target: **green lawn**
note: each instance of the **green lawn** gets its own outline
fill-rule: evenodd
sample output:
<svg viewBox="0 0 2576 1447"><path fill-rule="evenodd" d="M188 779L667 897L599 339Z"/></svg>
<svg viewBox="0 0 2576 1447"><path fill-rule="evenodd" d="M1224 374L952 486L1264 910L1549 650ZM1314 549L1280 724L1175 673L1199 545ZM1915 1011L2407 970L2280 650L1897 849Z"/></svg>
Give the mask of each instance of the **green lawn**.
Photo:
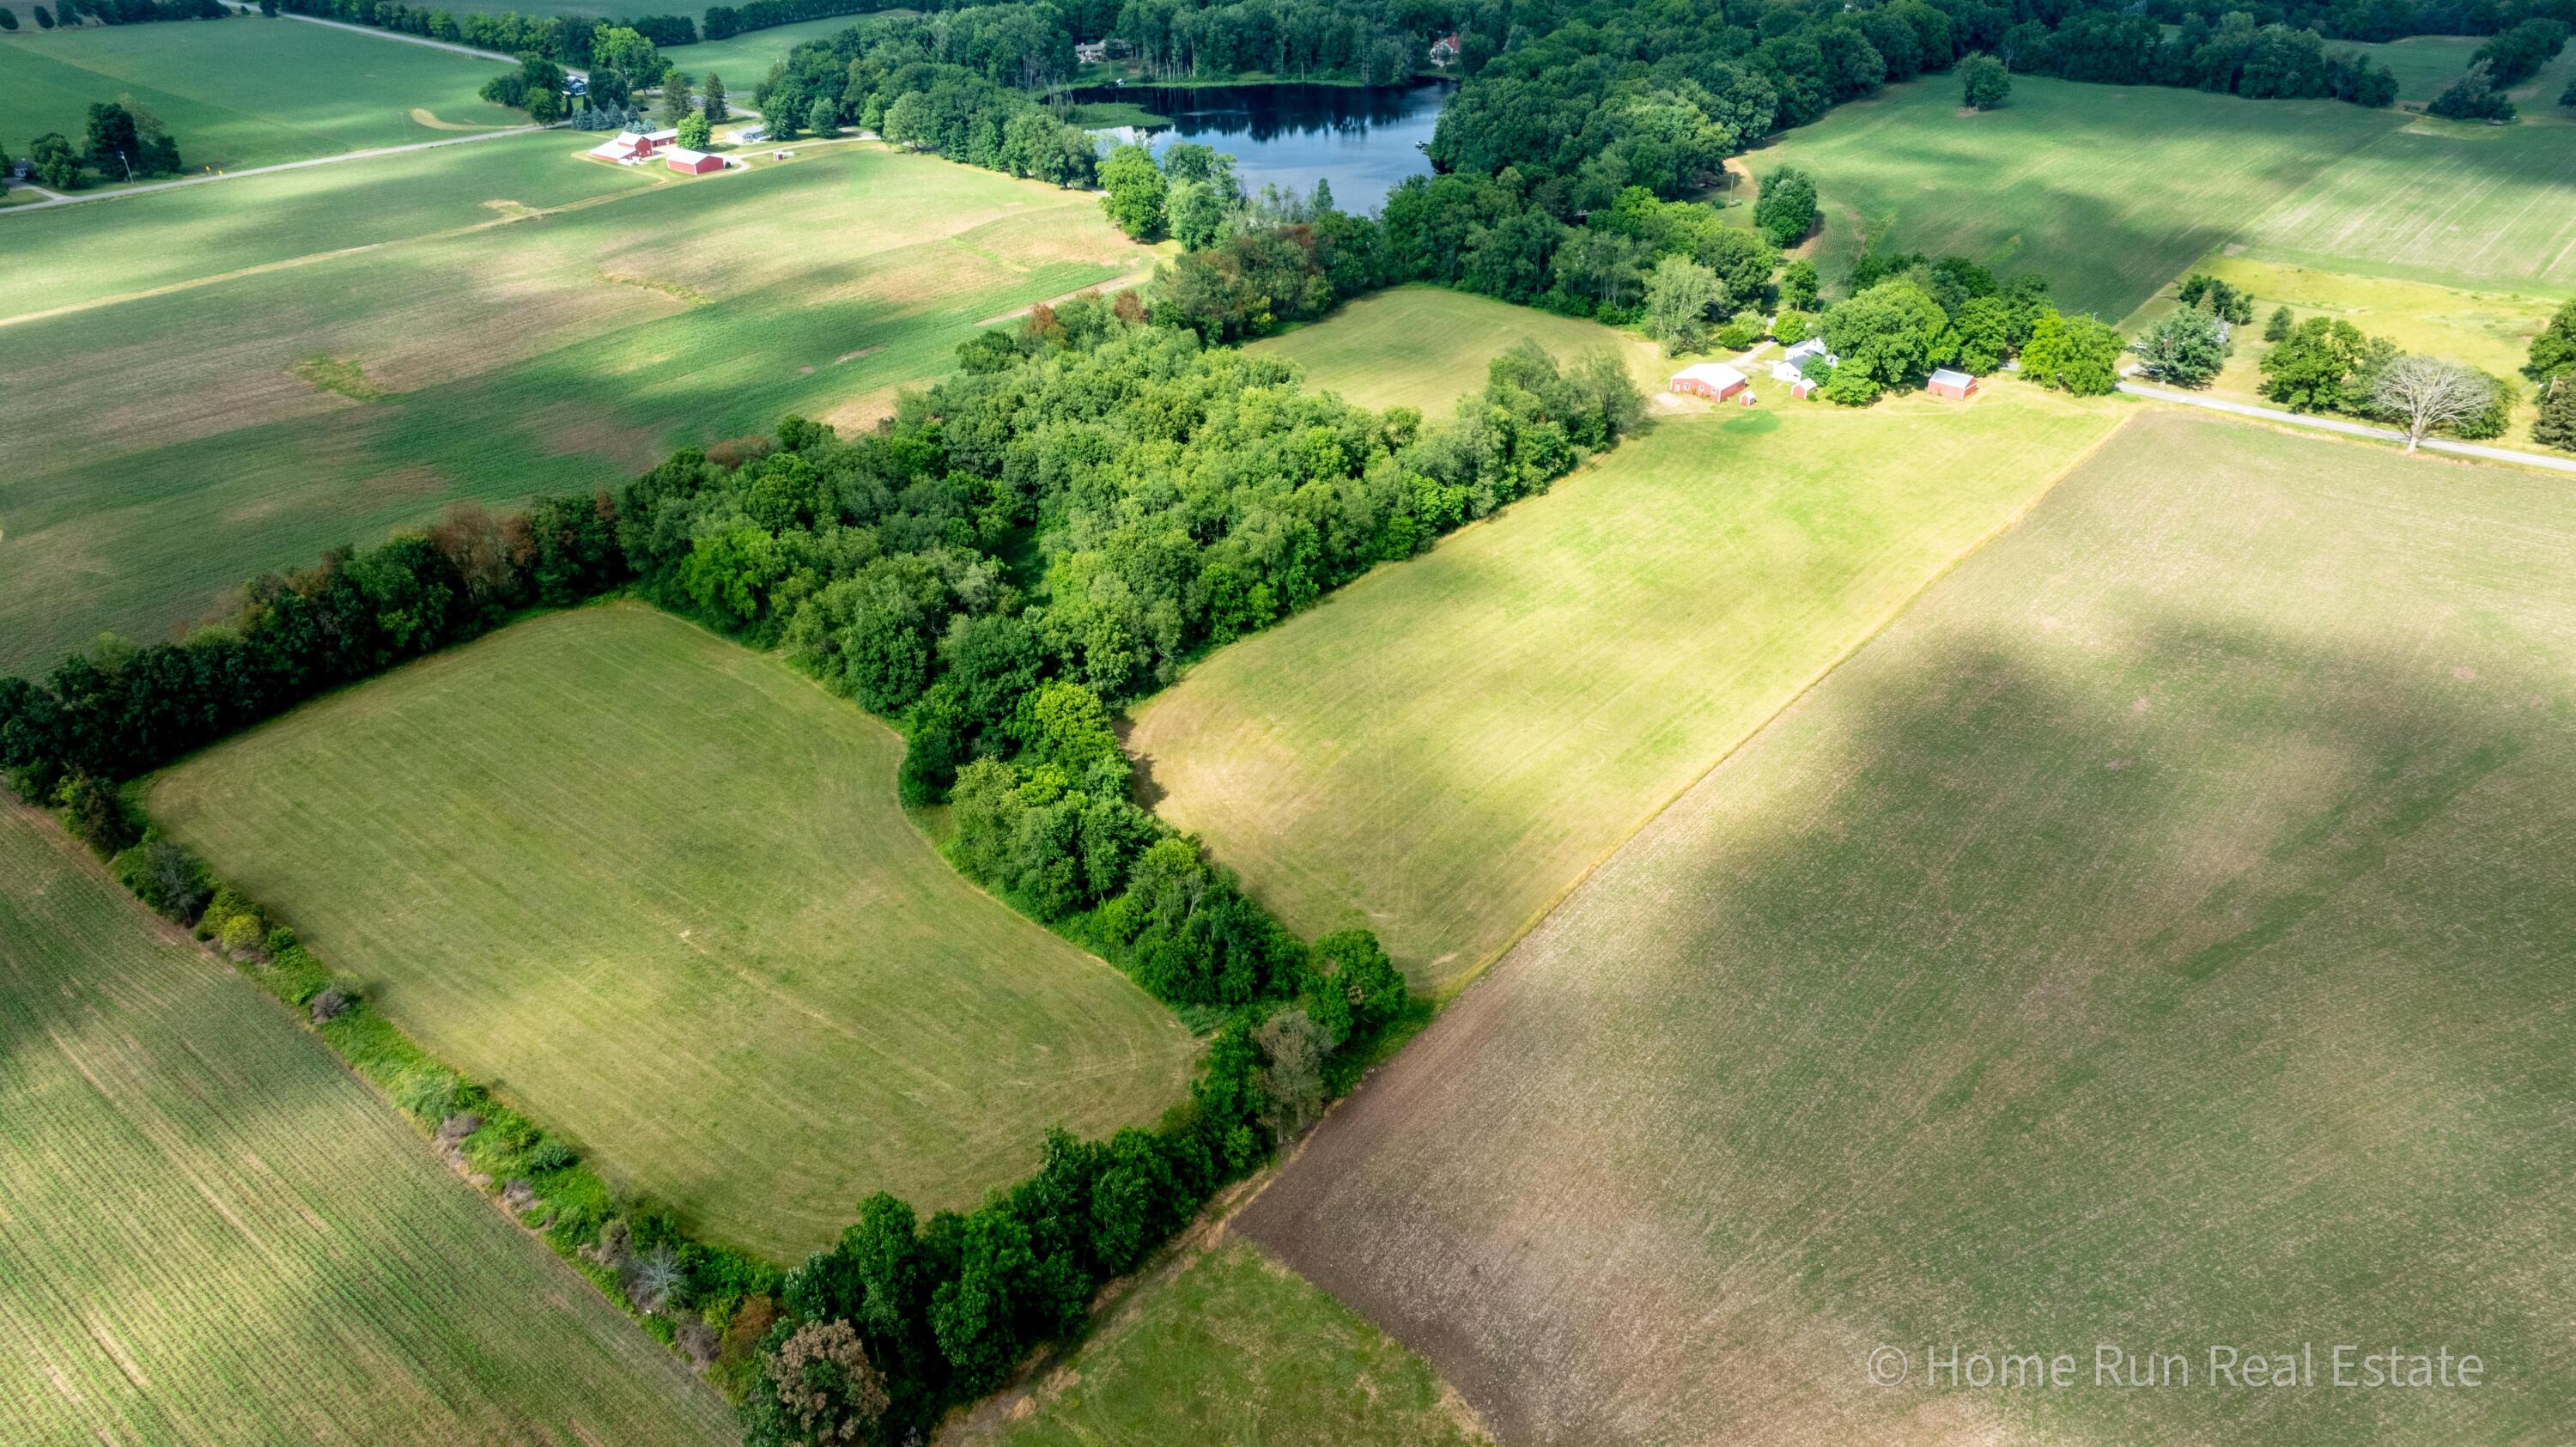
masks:
<svg viewBox="0 0 2576 1447"><path fill-rule="evenodd" d="M800 147L798 159L695 180L579 159L580 137L557 132L1 219L41 279L0 278L0 383L15 422L46 441L0 477L0 573L24 583L0 592L0 669L46 666L107 628L150 641L198 616L239 579L429 516L456 497L503 503L538 491L615 486L681 445L767 430L791 412L862 426L886 410L897 387L946 372L956 344L989 318L1128 273L1151 254L1112 231L1092 197L859 142ZM364 402L313 384L317 360L392 395ZM417 196L388 175L420 179Z"/></svg>
<svg viewBox="0 0 2576 1447"><path fill-rule="evenodd" d="M1487 960L1592 866L1960 552L2011 518L2124 410L2118 403L2077 404L2006 379L1964 407L1911 396L1862 411L1791 402L1775 388L1756 412L1670 403L1655 427L1554 489L1445 540L1427 556L1378 569L1308 612L1215 654L1138 711L1130 747L1144 759L1164 817L1203 836L1259 897L1304 934L1366 923L1419 984L1451 984ZM1338 389L1349 379L1318 368L1313 384Z"/></svg>
<svg viewBox="0 0 2576 1447"><path fill-rule="evenodd" d="M2133 421L2014 531L1978 554L1633 842L1331 1119L1238 1224L1306 1275L1425 1352L1508 1441L2461 1444L2553 1441L2576 1416L2576 1212L2576 1016L2568 1011L2576 890L2561 844L2576 827L2576 498L2562 480L2160 412ZM2481 1356L2482 1390L2334 1388L2335 1345ZM1923 1348L2074 1355L2068 1389L1977 1390L1923 1381ZM2211 1389L2208 1347L2291 1354L2312 1343L2319 1386ZM2186 1354L2190 1389L2095 1386L2095 1345ZM1872 1386L1867 1363L1880 1343L1908 1354L1910 1382Z"/></svg>
<svg viewBox="0 0 2576 1447"><path fill-rule="evenodd" d="M1181 1097L1197 1046L1172 1015L1117 972L977 892L935 854L894 803L895 735L776 662L634 603L546 615L299 710L167 771L148 790L152 815L252 897L272 907L420 1044L580 1143L611 1183L667 1204L696 1229L790 1263L832 1239L870 1191L891 1190L929 1208L966 1206L1034 1168L1042 1129L1057 1122L1093 1136L1152 1119Z"/></svg>
<svg viewBox="0 0 2576 1447"><path fill-rule="evenodd" d="M1404 286L1345 303L1326 320L1250 344L1247 350L1275 354L1301 364L1315 387L1340 393L1350 402L1373 409L1407 405L1438 421L1449 417L1459 396L1482 389L1490 360L1525 340L1535 340L1563 362L1604 346L1623 356L1643 387L1655 390L1681 363L1664 363L1649 342L1599 324L1430 286Z"/></svg>
<svg viewBox="0 0 2576 1447"><path fill-rule="evenodd" d="M578 1442L713 1447L740 1440L725 1406L666 1351L438 1161L428 1145L266 996L138 906L48 820L10 805L0 811L0 1382L0 1440L15 1444L294 1444L501 1447Z"/></svg>
<svg viewBox="0 0 2576 1447"><path fill-rule="evenodd" d="M1818 257L1828 284L1838 284L1867 241L1880 249L1963 254L2006 273L2035 269L2051 277L2062 306L2121 318L2191 263L2229 240L2314 177L2340 177L2345 159L2405 123L2401 116L2328 101L2252 101L2167 88L2122 88L2016 76L2009 105L1992 113L1961 115L1956 81L1947 75L1888 88L1883 96L1847 105L1745 157L1757 175L1794 163L1816 175L1825 216Z"/></svg>
<svg viewBox="0 0 2576 1447"><path fill-rule="evenodd" d="M0 33L0 148L24 156L33 137L54 130L82 144L89 104L133 96L168 126L190 174L263 165L353 150L437 140L480 130L527 124L525 114L480 100L478 88L504 68L500 63L324 26L254 17L215 22L168 23Z"/></svg>
<svg viewBox="0 0 2576 1447"><path fill-rule="evenodd" d="M953 1447L1125 1447L1129 1444L1250 1444L1270 1447L1476 1447L1488 1440L1418 1357L1245 1242L1235 1239L1147 1278L1063 1366L1029 1391L1025 1408L1010 1394L986 1407L975 1422L942 1438Z"/></svg>

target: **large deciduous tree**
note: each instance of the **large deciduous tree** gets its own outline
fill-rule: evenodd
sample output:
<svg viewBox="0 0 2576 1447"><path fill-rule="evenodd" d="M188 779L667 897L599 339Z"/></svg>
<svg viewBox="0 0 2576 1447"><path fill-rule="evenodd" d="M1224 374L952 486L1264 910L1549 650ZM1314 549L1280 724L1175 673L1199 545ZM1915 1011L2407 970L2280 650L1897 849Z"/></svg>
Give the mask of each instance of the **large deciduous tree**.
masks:
<svg viewBox="0 0 2576 1447"><path fill-rule="evenodd" d="M1819 215L1817 186L1812 176L1800 168L1785 166L1762 179L1754 211L1755 223L1776 247L1788 248L1803 240L1814 227Z"/></svg>
<svg viewBox="0 0 2576 1447"><path fill-rule="evenodd" d="M2462 364L2424 355L2400 355L2372 372L2366 393L2370 411L2399 423L2405 432L2407 451L2414 452L2427 432L2457 425L2486 411L2494 399L2494 384L2487 376Z"/></svg>
<svg viewBox="0 0 2576 1447"><path fill-rule="evenodd" d="M1161 238L1165 229L1168 182L1149 151L1135 144L1123 144L1112 150L1099 166L1099 178L1104 192L1102 206L1109 219L1130 237L1144 242Z"/></svg>
<svg viewBox="0 0 2576 1447"><path fill-rule="evenodd" d="M2078 395L2104 395L2116 390L2121 341L2116 330L2091 316L2068 316L2052 311L2040 316L2021 355L2022 374L2030 380Z"/></svg>
<svg viewBox="0 0 2576 1447"><path fill-rule="evenodd" d="M1666 256L1657 263L1646 283L1647 327L1670 356L1700 350L1706 345L1710 313L1727 302L1726 292L1713 270L1681 256Z"/></svg>
<svg viewBox="0 0 2576 1447"><path fill-rule="evenodd" d="M1957 72L1962 84L1963 104L1976 111L1992 111L2004 104L2010 94L2011 80L2007 67L1993 56L1980 53L1964 57L1957 65Z"/></svg>
<svg viewBox="0 0 2576 1447"><path fill-rule="evenodd" d="M2380 357L2380 349L2350 323L2337 318L2311 317L2293 327L2288 336L2268 349L2258 363L2263 376L2262 391L2267 399L2297 411L2361 410L2363 399L2357 388L2359 380Z"/></svg>

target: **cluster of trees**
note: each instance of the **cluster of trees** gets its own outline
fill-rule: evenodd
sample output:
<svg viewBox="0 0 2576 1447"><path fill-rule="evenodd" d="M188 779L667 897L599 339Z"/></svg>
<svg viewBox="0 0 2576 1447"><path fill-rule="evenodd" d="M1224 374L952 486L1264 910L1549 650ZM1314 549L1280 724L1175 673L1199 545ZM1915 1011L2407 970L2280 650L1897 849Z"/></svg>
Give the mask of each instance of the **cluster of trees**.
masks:
<svg viewBox="0 0 2576 1447"><path fill-rule="evenodd" d="M1161 79L1220 79L1246 73L1261 73L1288 80L1345 80L1365 84L1397 84L1426 69L1428 42L1447 31L1455 15L1467 7L1445 0L1261 0L1130 0L1096 7L1113 23L1101 27L1099 13L1086 18L1084 37L1124 40L1150 77Z"/></svg>
<svg viewBox="0 0 2576 1447"><path fill-rule="evenodd" d="M2533 428L2533 440L2545 446L2576 453L2576 300L2563 305L2532 344L2524 371L2539 387L2539 412Z"/></svg>
<svg viewBox="0 0 2576 1447"><path fill-rule="evenodd" d="M2452 119L2509 122L2517 117L2517 109L2503 91L2532 78L2561 52L2571 35L2571 17L2534 16L2496 34L2476 51L2466 72L2427 107L2432 114ZM2572 82L2559 104L2576 104L2576 82Z"/></svg>
<svg viewBox="0 0 2576 1447"><path fill-rule="evenodd" d="M2171 35L2153 17L2129 11L2091 10L2074 15L2053 27L2033 18L2016 25L2002 38L2000 53L2014 70L2081 81L2185 87L2258 99L2331 98L2369 107L2393 105L2398 86L2391 69L2355 51L2328 52L2319 32L2278 23L2259 24L2246 10L2230 10L2214 24L2197 13L2186 15Z"/></svg>
<svg viewBox="0 0 2576 1447"><path fill-rule="evenodd" d="M2511 380L2443 359L2402 353L2388 340L2370 337L2340 318L2316 316L2286 326L2260 359L2261 390L2269 400L2300 412L2336 412L2397 422L2406 429L2410 451L2423 436L2435 432L2466 439L2502 437L2521 391Z"/></svg>
<svg viewBox="0 0 2576 1447"><path fill-rule="evenodd" d="M1065 122L1037 99L1035 91L1072 68L1072 41L1062 14L1051 5L1010 4L974 7L927 16L879 17L862 22L827 39L802 43L760 83L754 101L776 134L793 134L797 126L823 133L850 123L876 131L887 140L988 169L1068 186L1088 186L1094 178L1097 151L1088 133Z"/></svg>
<svg viewBox="0 0 2576 1447"><path fill-rule="evenodd" d="M64 192L85 186L92 170L111 183L177 174L184 166L175 141L157 116L130 94L116 102L93 103L89 106L85 139L79 147L56 131L34 138L27 155L37 184ZM0 169L6 169L6 153L0 153Z"/></svg>
<svg viewBox="0 0 2576 1447"><path fill-rule="evenodd" d="M43 4L30 7L39 30L52 30L59 25L78 26L87 18L109 25L205 19L224 19L235 13L216 0L58 0L50 12ZM13 11L0 11L0 31L14 31L20 27Z"/></svg>
<svg viewBox="0 0 2576 1447"><path fill-rule="evenodd" d="M317 694L476 634L529 603L567 603L624 579L627 567L615 541L615 505L602 494L541 500L522 513L499 519L468 504L426 533L401 535L371 550L334 552L309 569L253 579L227 613L179 641L138 647L112 639L67 660L42 681L0 677L0 774L22 798L46 799L74 774L111 783L146 771Z"/></svg>
<svg viewBox="0 0 2576 1447"><path fill-rule="evenodd" d="M2091 316L2064 316L2049 301L2049 282L2038 274L2024 274L2004 283L1966 258L1901 254L1864 256L1852 272L1851 295L1814 318L1794 309L1781 312L1774 333L1784 338L1822 337L1835 360L1824 369L1822 396L1843 405L1868 405L1887 392L1918 390L1935 368L1951 368L1983 377L2017 356L2024 378L2081 395L2105 394L2115 387L2120 341L2115 331Z"/></svg>
<svg viewBox="0 0 2576 1447"><path fill-rule="evenodd" d="M517 56L531 54L574 68L617 67L633 86L651 86L664 71L660 62L632 49L639 40L649 53L654 47L685 45L697 40L695 23L686 16L650 16L634 20L526 15L503 11L459 11L402 4L395 0L275 0L285 11L380 28Z"/></svg>
<svg viewBox="0 0 2576 1447"><path fill-rule="evenodd" d="M2262 18L2316 30L2330 39L2381 42L2417 35L2493 35L2510 29L2523 20L2537 16L2576 21L2576 0L2288 0L2262 7ZM2142 11L2161 22L2178 25L2194 14L2213 21L2226 10L2243 8L2243 0L2148 0Z"/></svg>

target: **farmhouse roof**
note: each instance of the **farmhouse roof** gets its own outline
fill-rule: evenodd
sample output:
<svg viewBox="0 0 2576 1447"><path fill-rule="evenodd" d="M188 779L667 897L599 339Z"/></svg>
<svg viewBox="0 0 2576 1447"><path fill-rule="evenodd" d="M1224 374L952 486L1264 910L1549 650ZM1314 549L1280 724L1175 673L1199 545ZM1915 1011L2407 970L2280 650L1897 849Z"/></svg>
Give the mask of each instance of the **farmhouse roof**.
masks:
<svg viewBox="0 0 2576 1447"><path fill-rule="evenodd" d="M676 128L651 131L644 134L644 139L658 143L669 142L676 139L678 132Z"/></svg>
<svg viewBox="0 0 2576 1447"><path fill-rule="evenodd" d="M623 159L631 155L637 147L633 136L621 135L602 142L591 149L589 155L604 159Z"/></svg>
<svg viewBox="0 0 2576 1447"><path fill-rule="evenodd" d="M1955 387L1965 387L1972 384L1975 380L1970 374L1947 368L1934 370L1929 380L1931 384Z"/></svg>

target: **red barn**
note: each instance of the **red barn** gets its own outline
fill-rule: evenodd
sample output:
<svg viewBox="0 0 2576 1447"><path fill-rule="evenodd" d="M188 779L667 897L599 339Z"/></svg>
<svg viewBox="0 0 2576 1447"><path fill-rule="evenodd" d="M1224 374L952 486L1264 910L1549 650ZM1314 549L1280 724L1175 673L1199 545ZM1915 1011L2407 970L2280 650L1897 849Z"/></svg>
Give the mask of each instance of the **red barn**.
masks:
<svg viewBox="0 0 2576 1447"><path fill-rule="evenodd" d="M1973 395L1977 388L1977 380L1969 374L1951 369L1942 369L1932 372L1925 389L1933 395L1954 399L1964 399Z"/></svg>
<svg viewBox="0 0 2576 1447"><path fill-rule="evenodd" d="M667 153L669 170L686 174L701 175L724 169L724 158L713 154L682 148L674 147Z"/></svg>
<svg viewBox="0 0 2576 1447"><path fill-rule="evenodd" d="M1695 395L1722 402L1747 392L1751 383L1744 373L1732 366L1722 363L1698 363L1683 369L1671 379L1670 391Z"/></svg>

